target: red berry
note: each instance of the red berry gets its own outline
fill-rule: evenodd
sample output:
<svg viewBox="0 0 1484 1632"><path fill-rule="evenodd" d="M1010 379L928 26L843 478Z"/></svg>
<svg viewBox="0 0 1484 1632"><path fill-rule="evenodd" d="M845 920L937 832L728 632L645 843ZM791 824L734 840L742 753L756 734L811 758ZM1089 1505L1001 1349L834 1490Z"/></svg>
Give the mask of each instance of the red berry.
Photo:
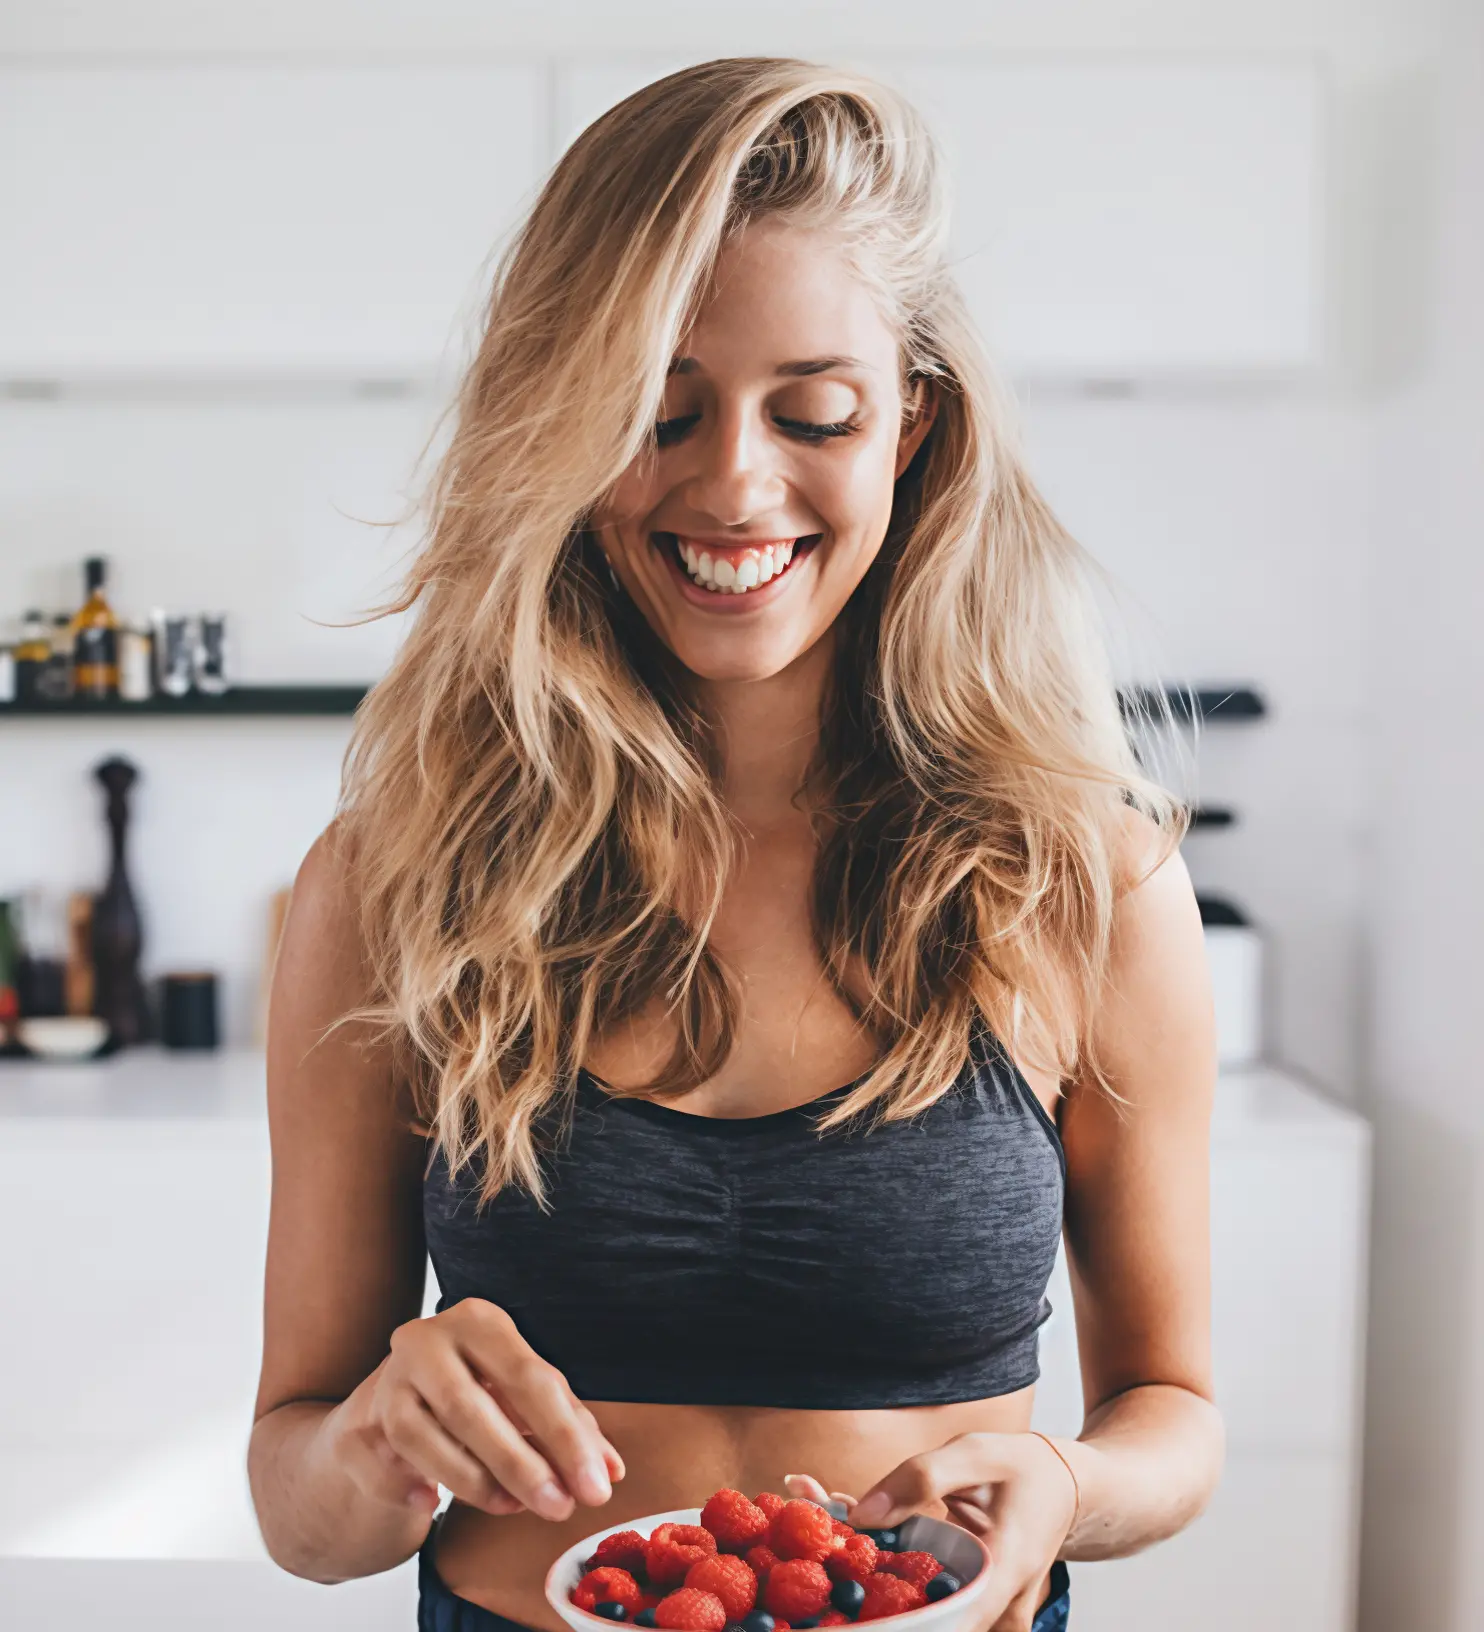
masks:
<svg viewBox="0 0 1484 1632"><path fill-rule="evenodd" d="M723 1632L728 1617L720 1600L709 1592L683 1587L661 1599L655 1611L656 1625L674 1632Z"/></svg>
<svg viewBox="0 0 1484 1632"><path fill-rule="evenodd" d="M683 1585L710 1593L720 1600L730 1621L739 1621L755 1607L758 1590L757 1577L745 1561L734 1555L718 1555L705 1558L690 1567Z"/></svg>
<svg viewBox="0 0 1484 1632"><path fill-rule="evenodd" d="M764 1607L775 1616L800 1620L820 1616L829 1602L831 1583L821 1564L815 1560L791 1559L781 1561L769 1573L764 1590Z"/></svg>
<svg viewBox="0 0 1484 1632"><path fill-rule="evenodd" d="M646 1543L646 1565L650 1584L657 1586L679 1586L692 1565L716 1553L716 1541L710 1532L699 1526L666 1523L657 1526Z"/></svg>
<svg viewBox="0 0 1484 1632"><path fill-rule="evenodd" d="M845 1538L840 1546L824 1561L827 1572L834 1581L853 1580L863 1583L879 1566L878 1561L882 1556L874 1541L868 1536L857 1533Z"/></svg>
<svg viewBox="0 0 1484 1632"><path fill-rule="evenodd" d="M638 1530L624 1530L609 1536L599 1543L588 1568L612 1567L628 1571L632 1574L641 1574L647 1569L645 1539Z"/></svg>
<svg viewBox="0 0 1484 1632"><path fill-rule="evenodd" d="M856 1618L861 1621L888 1617L922 1607L926 1602L925 1592L913 1583L896 1576L876 1571L864 1582L865 1597Z"/></svg>
<svg viewBox="0 0 1484 1632"><path fill-rule="evenodd" d="M585 1574L571 1594L571 1601L580 1608L591 1612L597 1603L608 1601L622 1603L630 1616L636 1614L642 1606L642 1592L634 1578L627 1570L611 1567L601 1567Z"/></svg>
<svg viewBox="0 0 1484 1632"><path fill-rule="evenodd" d="M771 1521L767 1542L781 1559L804 1559L821 1562L834 1550L837 1541L831 1517L824 1509L810 1501L799 1499L788 1502Z"/></svg>
<svg viewBox="0 0 1484 1632"><path fill-rule="evenodd" d="M898 1577L924 1589L929 1581L942 1571L943 1567L934 1555L925 1551L909 1551L884 1555L877 1566L879 1571Z"/></svg>
<svg viewBox="0 0 1484 1632"><path fill-rule="evenodd" d="M753 1504L763 1511L770 1522L785 1505L785 1499L774 1492L764 1492L753 1498Z"/></svg>
<svg viewBox="0 0 1484 1632"><path fill-rule="evenodd" d="M655 1609L664 1596L662 1592L653 1591L646 1587L641 1587L641 1593L642 1601L640 1609Z"/></svg>
<svg viewBox="0 0 1484 1632"><path fill-rule="evenodd" d="M764 1544L760 1544L749 1549L745 1556L745 1561L757 1577L760 1583L765 1582L769 1573L780 1561L771 1548Z"/></svg>
<svg viewBox="0 0 1484 1632"><path fill-rule="evenodd" d="M819 1622L820 1626L832 1626L850 1624L850 1617L839 1610L829 1608L820 1618Z"/></svg>
<svg viewBox="0 0 1484 1632"><path fill-rule="evenodd" d="M736 1490L724 1488L715 1493L707 1502L701 1512L701 1525L715 1535L718 1551L740 1555L765 1538L769 1527L769 1515Z"/></svg>

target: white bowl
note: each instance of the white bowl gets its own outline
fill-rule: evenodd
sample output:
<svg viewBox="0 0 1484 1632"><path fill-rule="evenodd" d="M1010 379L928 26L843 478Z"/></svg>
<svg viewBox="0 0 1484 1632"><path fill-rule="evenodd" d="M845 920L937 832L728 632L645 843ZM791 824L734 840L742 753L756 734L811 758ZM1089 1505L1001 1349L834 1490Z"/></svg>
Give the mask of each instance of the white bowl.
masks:
<svg viewBox="0 0 1484 1632"><path fill-rule="evenodd" d="M975 1610L989 1583L990 1555L981 1540L959 1526L923 1515L914 1515L898 1526L902 1550L930 1551L963 1583L959 1591L935 1603L876 1622L859 1623L864 1626L887 1626L909 1632L958 1632L975 1621ZM648 1537L662 1523L700 1525L701 1508L688 1508L628 1519L592 1534L563 1552L552 1564L545 1581L546 1598L573 1632L610 1632L618 1624L573 1605L569 1595L583 1577L583 1565L604 1538L631 1528Z"/></svg>
<svg viewBox="0 0 1484 1632"><path fill-rule="evenodd" d="M60 1016L56 1017L36 1017L20 1021L16 1028L17 1038L28 1051L43 1058L64 1059L81 1059L94 1055L107 1039L109 1026L101 1018L86 1016Z"/></svg>

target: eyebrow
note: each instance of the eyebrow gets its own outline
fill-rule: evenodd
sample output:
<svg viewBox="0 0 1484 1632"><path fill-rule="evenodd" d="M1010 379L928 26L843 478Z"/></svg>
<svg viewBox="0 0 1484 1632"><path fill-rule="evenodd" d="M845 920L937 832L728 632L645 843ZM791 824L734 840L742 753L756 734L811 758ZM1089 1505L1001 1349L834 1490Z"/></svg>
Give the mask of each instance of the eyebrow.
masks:
<svg viewBox="0 0 1484 1632"><path fill-rule="evenodd" d="M869 371L872 366L859 359L842 354L825 356L782 363L774 370L777 375L788 377L808 377L840 369L861 369ZM699 367L697 360L691 357L679 357L672 362L669 372L674 376L695 373Z"/></svg>

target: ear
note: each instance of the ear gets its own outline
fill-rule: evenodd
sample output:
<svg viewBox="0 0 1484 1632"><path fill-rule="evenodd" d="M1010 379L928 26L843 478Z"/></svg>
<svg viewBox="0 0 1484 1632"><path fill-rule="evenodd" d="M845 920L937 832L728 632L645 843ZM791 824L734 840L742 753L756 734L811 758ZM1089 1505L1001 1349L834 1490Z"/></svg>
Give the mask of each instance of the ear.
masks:
<svg viewBox="0 0 1484 1632"><path fill-rule="evenodd" d="M939 395L934 381L930 379L919 379L912 384L913 395L905 406L903 423L895 459L894 478L900 478L918 451L935 421L939 403Z"/></svg>

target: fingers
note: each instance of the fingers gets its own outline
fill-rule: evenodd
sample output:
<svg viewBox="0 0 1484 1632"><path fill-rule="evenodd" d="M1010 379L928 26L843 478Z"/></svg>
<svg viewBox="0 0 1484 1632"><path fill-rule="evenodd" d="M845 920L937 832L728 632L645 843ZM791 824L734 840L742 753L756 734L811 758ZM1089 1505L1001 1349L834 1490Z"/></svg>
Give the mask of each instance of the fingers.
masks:
<svg viewBox="0 0 1484 1632"><path fill-rule="evenodd" d="M856 1527L888 1527L930 1506L951 1493L987 1508L992 1498L990 1486L1008 1470L1004 1457L999 1454L1002 1435L970 1433L956 1437L943 1445L902 1462L863 1496L848 1517Z"/></svg>
<svg viewBox="0 0 1484 1632"><path fill-rule="evenodd" d="M491 1513L508 1513L520 1507L471 1453L444 1429L424 1403L409 1390L404 1390L390 1403L381 1423L389 1453L420 1476L409 1497L409 1505L427 1505L427 1492L431 1486L432 1503L429 1512L437 1505L439 1484L447 1487L459 1500Z"/></svg>
<svg viewBox="0 0 1484 1632"><path fill-rule="evenodd" d="M523 1498L529 1494L547 1506L532 1505L544 1514L551 1503L548 1482L563 1494L593 1506L602 1505L612 1498L612 1479L623 1475L622 1459L601 1432L591 1411L578 1400L560 1372L538 1356L522 1339L507 1315L490 1304L458 1305L463 1314L454 1331L459 1353L486 1383L473 1395L460 1390L456 1401L467 1413L467 1427L479 1440L466 1441L504 1485ZM461 1429L465 1421L449 1425Z"/></svg>

